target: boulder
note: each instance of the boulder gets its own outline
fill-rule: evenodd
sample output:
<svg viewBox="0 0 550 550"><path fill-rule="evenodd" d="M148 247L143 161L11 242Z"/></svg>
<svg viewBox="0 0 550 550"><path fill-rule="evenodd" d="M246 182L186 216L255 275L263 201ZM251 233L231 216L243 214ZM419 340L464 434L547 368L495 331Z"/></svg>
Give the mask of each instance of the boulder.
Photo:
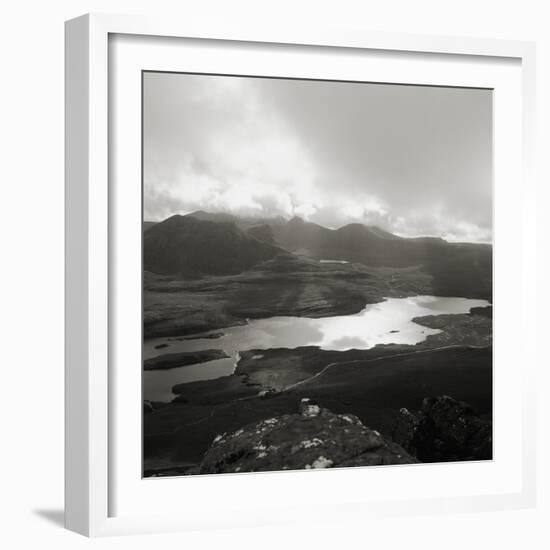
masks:
<svg viewBox="0 0 550 550"><path fill-rule="evenodd" d="M422 462L462 461L467 460L488 460L492 458L492 423L479 417L469 405L448 396L424 398L421 411L415 413L401 408L399 420L393 434L393 439Z"/></svg>
<svg viewBox="0 0 550 550"><path fill-rule="evenodd" d="M399 445L383 437L380 433L367 427L353 414L335 414L308 399L303 399L300 405L300 412L266 419L243 427L232 433L218 435L206 453L199 470L201 474L290 470L390 464L408 464L418 462Z"/></svg>

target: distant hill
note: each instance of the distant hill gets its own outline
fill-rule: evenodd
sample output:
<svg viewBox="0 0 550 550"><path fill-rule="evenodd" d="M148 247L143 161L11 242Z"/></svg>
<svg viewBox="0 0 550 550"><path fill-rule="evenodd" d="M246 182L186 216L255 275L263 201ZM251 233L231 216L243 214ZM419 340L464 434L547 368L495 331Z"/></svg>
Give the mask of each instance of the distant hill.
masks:
<svg viewBox="0 0 550 550"><path fill-rule="evenodd" d="M283 225L278 225L273 227L274 236L277 242L284 248L289 251L304 251L313 256L318 256L321 251L330 238L332 230L311 222L306 222L299 217L295 217Z"/></svg>
<svg viewBox="0 0 550 550"><path fill-rule="evenodd" d="M229 214L198 211L184 216L174 216L147 229L144 235L144 253L145 269L160 274L198 275L203 274L230 274L239 273L285 252L308 257L314 260L338 260L362 264L366 266L399 268L419 266L432 277L434 290L438 295L471 297L492 299L492 245L469 243L450 243L440 238L427 237L413 238L402 238L377 227L353 223L337 229L330 229L294 216L289 222L281 218L242 218Z"/></svg>
<svg viewBox="0 0 550 550"><path fill-rule="evenodd" d="M283 226L278 226L273 228L276 241L287 250L322 259L353 261L375 266L405 267L419 263L422 259L423 245L410 239L404 239L392 234L377 227L371 227L356 223L349 224L338 229L334 230L295 217Z"/></svg>
<svg viewBox="0 0 550 550"><path fill-rule="evenodd" d="M402 238L379 228L355 223L333 230L295 217L286 224L273 227L275 241L288 251L319 259L342 260L361 263L368 266L383 267L407 267L420 264L433 278L433 286L439 295L458 296L468 296L491 299L492 295L492 245L469 243L450 243L440 238L427 237L413 238Z"/></svg>
<svg viewBox="0 0 550 550"><path fill-rule="evenodd" d="M199 210L186 215L186 217L192 217L199 220L217 222L232 222L238 227L243 230L247 230L253 227L261 225L277 226L286 224L287 220L281 216L267 218L257 217L241 217L226 213L212 213Z"/></svg>
<svg viewBox="0 0 550 550"><path fill-rule="evenodd" d="M263 261L268 260L285 251L278 247L260 240L242 230L233 221L208 221L192 216L175 215L149 228L144 234L144 269L159 274L189 275L204 274L223 275L239 273L246 270Z"/></svg>
<svg viewBox="0 0 550 550"><path fill-rule="evenodd" d="M255 225L251 227L247 231L247 233L260 241L275 245L279 244L275 240L274 232L272 226L268 224L264 224L260 225Z"/></svg>
<svg viewBox="0 0 550 550"><path fill-rule="evenodd" d="M142 227L143 231L144 232L158 223L159 222L149 221L143 221Z"/></svg>

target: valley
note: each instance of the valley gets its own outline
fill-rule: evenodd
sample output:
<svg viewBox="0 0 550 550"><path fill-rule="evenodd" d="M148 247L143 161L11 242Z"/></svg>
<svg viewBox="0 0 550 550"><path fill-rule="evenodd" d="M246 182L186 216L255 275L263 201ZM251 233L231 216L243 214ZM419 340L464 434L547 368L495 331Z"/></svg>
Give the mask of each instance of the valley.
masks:
<svg viewBox="0 0 550 550"><path fill-rule="evenodd" d="M144 232L143 319L145 340L156 342L144 363L145 369L191 369L196 381L172 385L172 400L147 401L144 417L144 476L192 474L214 438L249 423L295 412L302 398L312 398L335 413L355 414L365 425L391 438L401 408L420 409L424 397L446 395L468 402L480 414L490 419L492 407L492 308L492 246L449 242L433 238L402 238L375 227L353 224L333 230L295 218L289 221L279 218L262 220L199 212L149 225ZM240 349L234 371L229 374L219 366L223 356L224 330L234 327L244 330L251 321L282 317L321 319L356 315L370 305L390 300L421 296L476 300L480 303L458 314L424 314L411 320L431 332L411 344L385 343L366 349L322 349L319 345ZM177 341L204 338L203 332L211 333L209 346L184 355L172 352ZM398 341L398 328L392 327L393 342Z"/></svg>
<svg viewBox="0 0 550 550"><path fill-rule="evenodd" d="M488 245L448 243L440 239L403 239L374 228L352 224L338 230L332 230L294 218L284 224L280 219L233 222L230 216L201 213L184 216L174 216L147 229L144 235L144 338L187 335L242 323L248 318L262 318L281 315L316 317L357 313L366 304L380 302L385 297L399 297L419 295L451 296L491 300L492 291L492 248ZM237 257L232 253L236 249L242 250Z"/></svg>

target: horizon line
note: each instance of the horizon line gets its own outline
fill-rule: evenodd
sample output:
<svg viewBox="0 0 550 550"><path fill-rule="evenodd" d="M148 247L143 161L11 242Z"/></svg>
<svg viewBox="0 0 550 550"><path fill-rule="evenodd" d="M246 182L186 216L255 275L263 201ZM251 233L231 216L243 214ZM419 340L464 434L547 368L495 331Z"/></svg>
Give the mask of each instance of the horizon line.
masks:
<svg viewBox="0 0 550 550"><path fill-rule="evenodd" d="M357 221L353 221L337 227L326 226L319 223L310 221L298 215L294 215L290 217L282 214L270 215L239 215L224 211L207 211L202 209L198 209L183 213L174 213L163 219L159 220L147 220L142 217L142 225L145 223L161 223L175 216L185 217L193 214L202 213L216 215L220 214L242 219L256 219L260 220L281 218L287 223L294 219L300 220L304 223L309 223L331 231L337 231L351 225L360 225L369 228L375 228L401 239L420 239L424 238L439 239L452 244L476 244L493 245L493 241L484 241L450 240L440 235L421 234L415 235L405 235L401 233L395 233L378 225L373 224L371 225Z"/></svg>

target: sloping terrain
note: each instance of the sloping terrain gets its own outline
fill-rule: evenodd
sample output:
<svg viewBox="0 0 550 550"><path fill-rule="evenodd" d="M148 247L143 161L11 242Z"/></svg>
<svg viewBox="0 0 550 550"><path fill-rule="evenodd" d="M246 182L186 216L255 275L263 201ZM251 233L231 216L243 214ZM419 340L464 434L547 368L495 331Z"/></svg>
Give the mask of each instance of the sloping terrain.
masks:
<svg viewBox="0 0 550 550"><path fill-rule="evenodd" d="M187 275L205 274L224 275L239 273L249 269L260 262L270 259L283 252L280 248L257 239L241 230L232 222L215 222L202 220L189 216L176 215L150 228L145 232L143 241L144 269L158 274Z"/></svg>
<svg viewBox="0 0 550 550"><path fill-rule="evenodd" d="M360 263L374 267L403 267L420 266L434 278L434 294L452 296L466 296L490 299L492 290L492 246L484 244L462 243L451 243L439 238L402 238L375 227L371 227L359 224L350 224L335 230L328 229L316 224L294 218L286 224L274 226L273 231L276 241L286 250L319 259L341 260Z"/></svg>
<svg viewBox="0 0 550 550"><path fill-rule="evenodd" d="M431 281L429 293L442 296L455 296L492 299L492 246L484 244L464 243L450 243L438 238L401 238L377 227L358 224L350 224L335 230L329 229L296 217L287 222L279 218L240 218L230 214L197 212L183 216L177 215L148 228L144 235L144 269L153 273L190 279L207 275L233 275L260 267L265 271L284 270L291 276L294 267L301 272L304 266L295 256L315 260L337 260L374 268L412 268L422 270ZM263 266L265 261L280 259L280 263ZM310 265L311 274L316 270Z"/></svg>

